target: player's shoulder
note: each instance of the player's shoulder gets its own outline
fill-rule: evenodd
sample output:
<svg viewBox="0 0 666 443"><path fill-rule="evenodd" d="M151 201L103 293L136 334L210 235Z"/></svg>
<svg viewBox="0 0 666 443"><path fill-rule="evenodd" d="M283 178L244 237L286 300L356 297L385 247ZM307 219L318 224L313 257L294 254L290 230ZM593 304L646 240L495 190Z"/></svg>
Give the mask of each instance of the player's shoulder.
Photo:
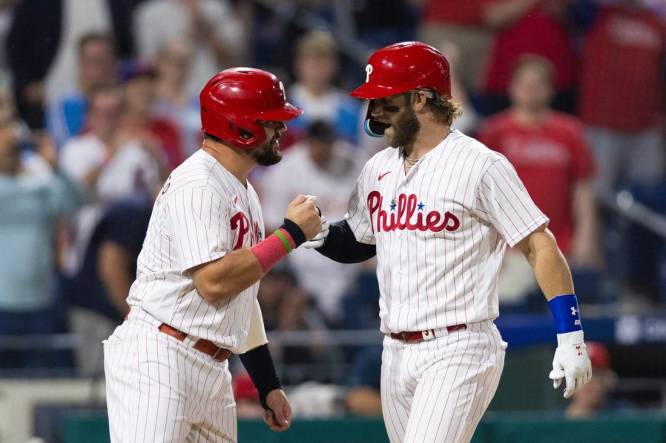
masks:
<svg viewBox="0 0 666 443"><path fill-rule="evenodd" d="M474 157L479 162L485 164L489 164L499 160L506 159L503 155L491 149L479 140L465 134L458 130L454 130L449 136L453 138L449 141L449 145L453 151L457 151L461 154L470 157Z"/></svg>
<svg viewBox="0 0 666 443"><path fill-rule="evenodd" d="M193 154L180 165L174 169L167 180L167 183L171 194L203 188L208 188L212 191L222 192L216 185L216 181L213 176L217 163L215 159L201 149Z"/></svg>

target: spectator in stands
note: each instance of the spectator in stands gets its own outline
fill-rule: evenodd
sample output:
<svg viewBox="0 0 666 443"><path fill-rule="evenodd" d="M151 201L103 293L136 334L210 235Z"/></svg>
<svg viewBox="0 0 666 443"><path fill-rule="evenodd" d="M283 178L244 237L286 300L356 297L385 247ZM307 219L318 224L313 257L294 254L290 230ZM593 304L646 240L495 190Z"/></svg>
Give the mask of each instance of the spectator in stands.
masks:
<svg viewBox="0 0 666 443"><path fill-rule="evenodd" d="M535 203L550 219L549 228L557 238L560 249L566 255L574 270L578 268L598 268L600 264L599 237L596 209L592 182L594 169L592 159L586 143L582 126L575 118L552 110L549 106L553 96L554 70L549 61L541 57L527 55L519 59L512 76L510 87L511 108L488 119L478 135L480 141L505 155L513 165ZM517 254L506 253L505 269L510 275L515 266L515 273L521 273L518 267L525 262L521 256L514 260ZM537 288L528 266L524 272L530 288ZM516 291L520 286L513 281L508 285L504 282L501 286L510 286Z"/></svg>
<svg viewBox="0 0 666 443"><path fill-rule="evenodd" d="M576 393L566 408L565 413L567 417L573 419L588 418L603 410L614 409L614 405L608 399L609 393L612 392L617 382L617 377L614 371L611 369L609 352L605 345L597 342L586 342L588 354L591 360L593 375L589 383L582 387Z"/></svg>
<svg viewBox="0 0 666 443"><path fill-rule="evenodd" d="M55 150L49 139L45 137L36 138L35 149L54 170L48 177L23 174L17 137L11 127L3 126L0 130L0 228L0 243L4 251L0 256L0 335L46 334L56 332L56 315L54 279L54 234L56 225L59 220L72 214L83 202L83 193L57 166ZM27 350L15 353L0 352L0 367L44 367L58 363L50 361L51 353L40 350Z"/></svg>
<svg viewBox="0 0 666 443"><path fill-rule="evenodd" d="M110 34L92 32L83 35L79 40L77 57L78 79L78 85L74 90L60 94L57 99L48 103L47 116L47 127L57 146L61 147L70 138L81 133L84 128L84 121L88 97L95 88L114 85L118 83L117 72L117 59L114 41Z"/></svg>
<svg viewBox="0 0 666 443"><path fill-rule="evenodd" d="M349 193L353 188L361 164L355 155L353 148L346 142L336 137L334 129L329 123L321 120L311 121L307 129L307 137L285 153L280 167L267 170L258 183L258 188L264 203L264 215L267 228L274 228L282 223L282 205L292 200L301 191L300 184L307 183L309 191L318 196L321 212L334 217L342 217L346 211ZM304 288L315 300L330 321L335 322L340 318L340 300L360 270L359 265L347 265L333 262L322 256L315 256L304 250L293 251L288 261Z"/></svg>
<svg viewBox="0 0 666 443"><path fill-rule="evenodd" d="M157 74L156 92L157 96L154 108L156 116L170 121L175 124L181 136L181 145L185 158L200 148L202 140L201 123L199 109L198 95L190 95L185 89L190 73L190 63L192 55L192 50L187 44L181 41L174 41L165 44L159 52L154 62Z"/></svg>
<svg viewBox="0 0 666 443"><path fill-rule="evenodd" d="M143 0L105 0L91 1L69 0L21 0L17 6L7 40L8 55L13 75L15 98L19 115L32 128L43 128L45 124L44 111L45 104L57 100L60 94L71 91L75 88L77 82L76 69L76 55L79 39L85 34L91 32L110 33L116 39L119 56L124 57L133 53L133 39L129 25L134 7Z"/></svg>
<svg viewBox="0 0 666 443"><path fill-rule="evenodd" d="M2 75L9 74L9 68L10 70L9 61L7 55L6 44L9 31L13 19L15 7L20 0L0 0L0 71Z"/></svg>
<svg viewBox="0 0 666 443"><path fill-rule="evenodd" d="M161 185L158 163L150 153L134 140L121 140L118 131L123 105L123 92L116 88L100 88L92 92L86 118L86 125L88 132L73 138L64 145L60 161L62 168L88 191L92 198L90 204L78 211L74 225L75 229L66 263L66 272L71 276L79 269L90 235L103 213L104 205L140 193L154 195Z"/></svg>
<svg viewBox="0 0 666 443"><path fill-rule="evenodd" d="M507 94L513 66L521 56L528 53L543 56L553 64L555 93L553 106L557 109L573 113L575 107L574 98L574 91L576 83L576 58L566 22L566 14L570 0L481 0L483 20L486 26L495 33L494 40L485 77L485 111L490 114L503 109L510 105Z"/></svg>
<svg viewBox="0 0 666 443"><path fill-rule="evenodd" d="M296 138L305 134L308 124L316 120L324 120L333 126L337 134L353 144L357 143L360 119L358 104L343 91L339 90L334 84L338 71L338 61L337 46L332 36L328 33L321 31L314 31L304 35L297 43L296 52L294 60L294 71L297 81L291 86L289 95L295 105L305 109L304 114L291 123L290 130Z"/></svg>
<svg viewBox="0 0 666 443"><path fill-rule="evenodd" d="M582 62L579 114L587 128L588 140L595 154L598 167L596 185L598 193L605 195L617 189L618 185L628 182L653 185L664 177L665 158L663 145L662 122L664 114L664 82L666 78L664 59L666 52L666 28L663 20L639 0L618 0L599 4L596 19L585 35Z"/></svg>
<svg viewBox="0 0 666 443"><path fill-rule="evenodd" d="M180 134L175 126L171 121L156 115L154 109L156 97L156 72L151 66L138 63L128 62L122 70L121 76L124 86L124 105L118 128L118 135L121 140L130 140L140 144L160 163L162 179L165 179L169 172L179 165L185 159L182 150Z"/></svg>
<svg viewBox="0 0 666 443"><path fill-rule="evenodd" d="M129 311L129 307L125 301L132 283L136 276L136 263L147 229L151 211L151 201L145 198L135 198L114 203L105 210L104 214L91 235L81 268L72 279L66 279L62 289L66 301L71 305L87 311L85 315L75 315L71 317L73 331L77 331L82 341L76 352L77 367L82 375L92 375L102 370L102 350L99 344L112 333L114 328L120 324Z"/></svg>
<svg viewBox="0 0 666 443"><path fill-rule="evenodd" d="M457 62L453 71L464 89L473 95L477 94L482 86L481 81L486 68L487 58L492 36L483 25L481 10L481 0L420 0L425 3L423 7L422 20L419 32L421 40L441 49L442 42L449 42L459 48L464 48L466 56L457 58ZM446 53L447 59L451 61L450 53Z"/></svg>
<svg viewBox="0 0 666 443"><path fill-rule="evenodd" d="M166 44L173 41L183 41L193 48L191 67L191 74L188 79L186 91L189 96L198 95L201 87L211 76L222 69L238 63L246 47L245 32L232 3L226 0L149 0L137 9L134 22L134 30L137 40L139 57L146 62L153 61L160 50Z"/></svg>

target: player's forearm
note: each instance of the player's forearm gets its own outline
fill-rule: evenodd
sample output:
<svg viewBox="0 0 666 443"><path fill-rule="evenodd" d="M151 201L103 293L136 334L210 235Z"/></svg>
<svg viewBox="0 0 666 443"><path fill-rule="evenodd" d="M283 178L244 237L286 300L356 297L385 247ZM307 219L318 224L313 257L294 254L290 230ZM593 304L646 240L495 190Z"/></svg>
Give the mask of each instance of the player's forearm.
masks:
<svg viewBox="0 0 666 443"><path fill-rule="evenodd" d="M566 294L572 294L574 290L573 283L569 267L557 244L555 239L549 230L535 232L529 236L527 240L528 252L527 257L533 269L538 284L547 299L549 300L559 295Z"/></svg>
<svg viewBox="0 0 666 443"><path fill-rule="evenodd" d="M230 253L221 259L194 269L193 278L195 286L200 295L209 303L216 303L235 296L255 283L263 276L263 270L256 257L248 247Z"/></svg>
<svg viewBox="0 0 666 443"><path fill-rule="evenodd" d="M278 262L305 241L305 235L295 223L285 219L285 223L273 233L261 242L250 248L245 248L231 252L219 260L199 266L192 271L194 284L201 296L210 303L215 303L233 297L254 284Z"/></svg>

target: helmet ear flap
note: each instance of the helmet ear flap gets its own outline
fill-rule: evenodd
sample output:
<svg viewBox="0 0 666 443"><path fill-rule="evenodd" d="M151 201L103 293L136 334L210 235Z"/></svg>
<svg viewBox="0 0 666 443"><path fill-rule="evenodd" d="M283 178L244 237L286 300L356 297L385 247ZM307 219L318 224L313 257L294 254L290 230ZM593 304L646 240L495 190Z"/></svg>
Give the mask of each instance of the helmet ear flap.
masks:
<svg viewBox="0 0 666 443"><path fill-rule="evenodd" d="M365 118L364 123L364 130L369 136L376 137L383 137L385 131L390 125L385 124L380 122L376 120L372 117L372 112L374 105L374 100L370 100L368 103L368 107Z"/></svg>

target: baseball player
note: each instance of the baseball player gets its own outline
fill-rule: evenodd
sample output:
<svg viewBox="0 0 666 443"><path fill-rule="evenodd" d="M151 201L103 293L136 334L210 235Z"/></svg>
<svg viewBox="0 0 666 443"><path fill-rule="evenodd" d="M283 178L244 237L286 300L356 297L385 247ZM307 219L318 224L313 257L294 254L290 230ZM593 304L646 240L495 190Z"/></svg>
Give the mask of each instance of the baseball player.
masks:
<svg viewBox="0 0 666 443"><path fill-rule="evenodd" d="M300 244L320 231L320 216L311 197L300 195L288 205L284 222L274 233L265 238L263 218L257 195L246 177L255 165L272 165L280 160L279 140L286 130L285 122L301 114L301 110L286 102L283 85L275 76L265 71L247 68L234 68L220 72L205 85L200 96L202 126L204 137L202 148L172 172L156 200L137 267L137 276L127 300L131 310L126 320L104 343L107 402L112 442L177 442L192 441L237 442L235 407L227 358L232 353L237 353L258 389L265 412L264 419L271 429L281 432L290 426L291 410L274 369L256 297L260 278L274 265Z"/></svg>
<svg viewBox="0 0 666 443"><path fill-rule="evenodd" d="M503 366L506 346L492 320L498 316L497 277L506 245L516 246L525 254L550 305L555 320L558 343L550 376L556 388L566 379L565 399L590 379L591 371L569 268L547 227L548 218L535 206L508 160L479 142L449 127L460 110L450 97L450 66L441 52L417 41L386 46L372 54L366 67L366 82L350 94L370 101L366 121L366 131L373 136L384 136L390 147L376 154L366 164L353 191L345 219L333 224L324 223L321 232L305 246L318 248L319 252L338 262L358 262L377 255L381 330L385 334L381 373L381 401L386 428L391 442L469 442L480 419L496 391Z"/></svg>

